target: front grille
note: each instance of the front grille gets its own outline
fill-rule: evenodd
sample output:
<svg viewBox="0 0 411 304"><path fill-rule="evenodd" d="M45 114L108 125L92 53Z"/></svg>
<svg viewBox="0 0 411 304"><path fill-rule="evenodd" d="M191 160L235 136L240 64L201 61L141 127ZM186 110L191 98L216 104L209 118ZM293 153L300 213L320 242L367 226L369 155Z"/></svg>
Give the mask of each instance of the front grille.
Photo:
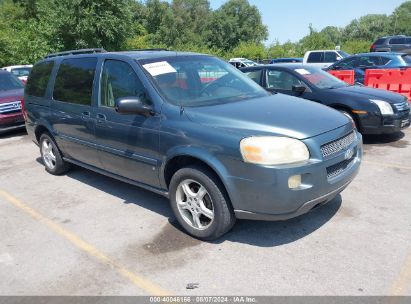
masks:
<svg viewBox="0 0 411 304"><path fill-rule="evenodd" d="M355 131L353 131L345 136L321 146L321 152L323 157L325 158L335 154L345 149L351 145L357 138Z"/></svg>
<svg viewBox="0 0 411 304"><path fill-rule="evenodd" d="M403 103L398 103L394 104L394 106L399 112L408 110L410 108L408 104L408 102L401 102Z"/></svg>
<svg viewBox="0 0 411 304"><path fill-rule="evenodd" d="M0 104L0 114L10 113L13 112L17 112L21 110L21 101L14 101L12 102L4 103Z"/></svg>
<svg viewBox="0 0 411 304"><path fill-rule="evenodd" d="M342 161L336 164L329 167L327 167L327 178L330 179L331 179L339 175L345 171L348 168L355 158L355 154L353 157L347 160Z"/></svg>

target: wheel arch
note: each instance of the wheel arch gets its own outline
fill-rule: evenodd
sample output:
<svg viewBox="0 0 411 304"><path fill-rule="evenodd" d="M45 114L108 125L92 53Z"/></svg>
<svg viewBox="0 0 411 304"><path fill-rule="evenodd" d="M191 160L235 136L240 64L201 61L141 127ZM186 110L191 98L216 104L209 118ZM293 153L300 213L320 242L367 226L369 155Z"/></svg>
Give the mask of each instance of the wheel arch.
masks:
<svg viewBox="0 0 411 304"><path fill-rule="evenodd" d="M197 165L203 167L212 173L220 183L226 193L231 203L232 196L230 193L230 188L229 181L223 177L229 176L224 166L217 158L200 149L189 147L184 148L179 148L168 156L163 163L160 173L160 182L165 189L169 189L169 186L171 179L175 172L184 167L191 165Z"/></svg>

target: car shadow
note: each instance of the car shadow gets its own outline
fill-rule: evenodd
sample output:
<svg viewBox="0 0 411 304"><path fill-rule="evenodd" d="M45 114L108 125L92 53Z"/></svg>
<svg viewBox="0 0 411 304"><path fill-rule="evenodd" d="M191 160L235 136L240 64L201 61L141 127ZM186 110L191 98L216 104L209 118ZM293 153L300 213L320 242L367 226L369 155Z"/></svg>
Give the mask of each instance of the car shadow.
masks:
<svg viewBox="0 0 411 304"><path fill-rule="evenodd" d="M18 129L9 131L2 133L0 133L0 140L14 137L23 136L27 135L26 129L24 128L20 128L22 129Z"/></svg>
<svg viewBox="0 0 411 304"><path fill-rule="evenodd" d="M402 140L405 136L404 132L399 132L390 134L372 135L363 135L363 143L367 145L389 145Z"/></svg>
<svg viewBox="0 0 411 304"><path fill-rule="evenodd" d="M274 247L290 243L305 237L320 228L330 220L338 211L342 203L341 195L339 195L327 204L315 209L308 213L299 217L285 221L270 222L245 220L238 220L231 231L217 240L209 243L212 244L220 244L227 241L247 244L262 247ZM122 199L124 204L134 204L144 208L168 218L167 226L159 230L160 239L164 242L170 242L167 240L178 240L178 242L190 244L199 244L201 243L186 234L176 220L169 205L168 199L164 197L149 191L111 178L77 166L73 166L73 169L65 175L79 181L99 190ZM37 161L42 164L41 158L37 158ZM165 233L171 234L168 236L163 234ZM184 246L184 244L179 244L179 246Z"/></svg>

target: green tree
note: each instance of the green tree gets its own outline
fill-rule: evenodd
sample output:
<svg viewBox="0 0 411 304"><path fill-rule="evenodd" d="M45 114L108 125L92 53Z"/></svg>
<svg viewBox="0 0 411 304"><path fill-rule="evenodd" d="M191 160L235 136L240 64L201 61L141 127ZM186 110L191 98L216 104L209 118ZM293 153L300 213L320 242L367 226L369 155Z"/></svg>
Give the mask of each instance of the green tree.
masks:
<svg viewBox="0 0 411 304"><path fill-rule="evenodd" d="M256 6L250 5L247 0L229 0L213 13L208 29L209 29L207 37L208 45L214 47L228 51L233 49L242 42L259 43L267 39L268 34L267 27L262 24L261 14L260 13Z"/></svg>
<svg viewBox="0 0 411 304"><path fill-rule="evenodd" d="M64 49L72 49L96 47L103 47L109 50L113 50L120 49L130 34L133 28L129 26L132 22L132 15L130 12L130 0L55 0L50 4L51 8L47 20L54 29Z"/></svg>
<svg viewBox="0 0 411 304"><path fill-rule="evenodd" d="M407 1L400 5L393 13L391 17L391 28L393 29L393 33L391 34L396 34L411 35L411 1Z"/></svg>

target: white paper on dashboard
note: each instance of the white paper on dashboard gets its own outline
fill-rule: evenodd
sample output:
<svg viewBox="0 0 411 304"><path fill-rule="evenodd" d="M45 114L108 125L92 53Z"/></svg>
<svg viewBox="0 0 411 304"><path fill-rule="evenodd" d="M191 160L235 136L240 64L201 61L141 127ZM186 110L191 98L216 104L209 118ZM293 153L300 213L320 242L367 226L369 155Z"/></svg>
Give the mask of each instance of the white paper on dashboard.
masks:
<svg viewBox="0 0 411 304"><path fill-rule="evenodd" d="M143 66L152 76L156 76L169 73L176 73L177 71L166 61L160 61L162 62L157 62L143 65Z"/></svg>
<svg viewBox="0 0 411 304"><path fill-rule="evenodd" d="M311 73L305 69L296 69L295 71L300 74L303 75L310 75Z"/></svg>

